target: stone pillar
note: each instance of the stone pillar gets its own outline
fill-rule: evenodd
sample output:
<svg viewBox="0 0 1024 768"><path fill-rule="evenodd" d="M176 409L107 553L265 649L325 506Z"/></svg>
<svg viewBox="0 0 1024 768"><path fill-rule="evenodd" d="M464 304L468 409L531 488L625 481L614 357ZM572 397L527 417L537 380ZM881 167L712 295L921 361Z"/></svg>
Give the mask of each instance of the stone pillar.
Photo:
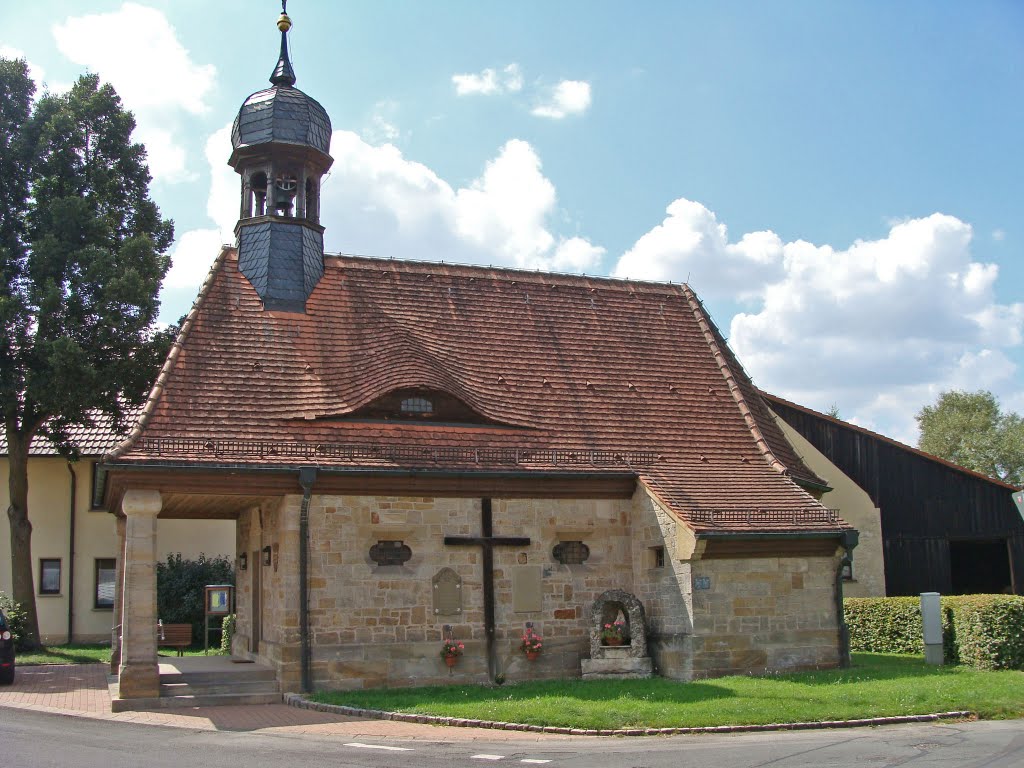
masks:
<svg viewBox="0 0 1024 768"><path fill-rule="evenodd" d="M139 490L128 490L122 502L122 511L126 517L122 621L121 662L119 673L119 692L121 698L146 698L159 696L156 627L156 536L157 516L163 504L159 491Z"/></svg>
<svg viewBox="0 0 1024 768"><path fill-rule="evenodd" d="M121 635L123 588L125 553L126 527L126 518L122 515L116 517L116 531L118 546L117 553L115 579L115 589L112 621L110 674L115 675L119 673L121 658Z"/></svg>

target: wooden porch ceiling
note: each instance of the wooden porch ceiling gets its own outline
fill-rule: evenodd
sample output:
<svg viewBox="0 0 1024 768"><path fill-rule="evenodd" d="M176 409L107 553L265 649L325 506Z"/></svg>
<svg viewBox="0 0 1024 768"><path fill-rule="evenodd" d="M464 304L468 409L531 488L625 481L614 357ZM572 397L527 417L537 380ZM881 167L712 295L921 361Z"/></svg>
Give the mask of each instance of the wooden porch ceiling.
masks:
<svg viewBox="0 0 1024 768"><path fill-rule="evenodd" d="M637 481L631 473L576 475L571 474L493 475L466 473L433 474L425 473L335 473L324 471L317 475L313 494L442 497L548 498L631 498ZM165 468L124 469L114 466L108 470L106 497L110 510L119 510L124 493L129 489L156 490L163 496L162 518L200 519L233 519L246 509L264 502L267 498L302 493L297 471L251 472L236 469L206 470Z"/></svg>

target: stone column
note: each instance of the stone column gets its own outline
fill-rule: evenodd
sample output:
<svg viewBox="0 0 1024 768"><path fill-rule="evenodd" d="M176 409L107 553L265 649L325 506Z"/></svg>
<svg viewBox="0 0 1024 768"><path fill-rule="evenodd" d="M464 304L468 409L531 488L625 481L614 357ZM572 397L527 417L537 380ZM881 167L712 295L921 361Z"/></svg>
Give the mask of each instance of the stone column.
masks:
<svg viewBox="0 0 1024 768"><path fill-rule="evenodd" d="M140 698L157 697L159 693L156 629L156 536L157 516L163 504L159 491L139 490L128 490L121 504L126 521L122 621L121 662L119 673L119 692L121 698Z"/></svg>
<svg viewBox="0 0 1024 768"><path fill-rule="evenodd" d="M115 590L112 620L110 674L115 675L119 673L121 658L121 635L123 588L125 553L126 527L126 518L122 515L116 517L116 532L118 544L115 577Z"/></svg>

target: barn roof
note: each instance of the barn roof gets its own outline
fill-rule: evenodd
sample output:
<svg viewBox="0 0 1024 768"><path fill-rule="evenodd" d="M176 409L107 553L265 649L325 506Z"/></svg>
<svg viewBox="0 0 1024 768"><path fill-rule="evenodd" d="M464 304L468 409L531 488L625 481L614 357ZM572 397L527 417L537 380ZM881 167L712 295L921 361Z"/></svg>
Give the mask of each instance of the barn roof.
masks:
<svg viewBox="0 0 1024 768"><path fill-rule="evenodd" d="M408 471L552 473L632 473L694 528L716 530L836 530L848 527L798 485L824 487L787 443L756 390L688 286L449 264L337 256L325 257L325 274L301 313L266 311L249 282L238 271L236 250L223 249L151 395L139 428L108 457L112 465L180 464L195 467L293 467L312 464L325 471ZM447 394L475 416L450 423L373 417L375 403L400 390Z"/></svg>

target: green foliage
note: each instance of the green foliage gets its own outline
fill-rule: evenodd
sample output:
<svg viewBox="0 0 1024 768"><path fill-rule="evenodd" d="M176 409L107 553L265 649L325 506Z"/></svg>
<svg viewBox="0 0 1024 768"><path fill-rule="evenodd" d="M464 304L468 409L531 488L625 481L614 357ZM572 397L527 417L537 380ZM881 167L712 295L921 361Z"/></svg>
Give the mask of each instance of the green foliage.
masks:
<svg viewBox="0 0 1024 768"><path fill-rule="evenodd" d="M195 560L188 559L177 553L168 555L166 562L157 562L157 603L158 617L165 623L190 623L193 627L193 643L202 646L203 642L204 602L206 585L235 584L234 571L231 561L224 557L209 558L203 553Z"/></svg>
<svg viewBox="0 0 1024 768"><path fill-rule="evenodd" d="M1024 485L1024 419L1014 412L1003 413L995 397L988 391L967 392L955 390L941 393L935 405L923 407L916 417L920 430L918 447L922 450L983 474L1017 485Z"/></svg>
<svg viewBox="0 0 1024 768"><path fill-rule="evenodd" d="M1024 669L1024 597L996 595L943 596L941 603L944 654L947 661L963 663L983 669ZM887 598L849 598L844 601L844 615L850 633L851 651L866 652L922 654L924 650L920 600L915 597L891 597Z"/></svg>
<svg viewBox="0 0 1024 768"><path fill-rule="evenodd" d="M957 641L959 659L962 663L983 669L1024 669L1024 597L1001 595L975 595L951 598L953 605L954 629Z"/></svg>
<svg viewBox="0 0 1024 768"><path fill-rule="evenodd" d="M39 645L33 585L28 502L27 457L34 438L47 437L69 458L77 457L77 446L68 438L73 425L90 425L97 410L109 417L116 429L122 429L129 414L142 402L155 376L153 360L166 346L166 340L154 331L160 284L170 265L167 253L173 240L173 223L163 219L149 195L150 176L144 147L130 140L136 123L109 84L101 84L97 75L84 75L63 95L44 93L37 101L25 60L0 59L0 409L8 443L9 463L12 591L26 611L25 643Z"/></svg>
<svg viewBox="0 0 1024 768"><path fill-rule="evenodd" d="M222 627L220 649L221 653L231 655L231 646L236 624L236 615L232 613L224 617L222 621Z"/></svg>
<svg viewBox="0 0 1024 768"><path fill-rule="evenodd" d="M0 592L0 608L7 618L9 630L14 638L16 651L22 651L27 650L25 625L27 617L25 610L11 597L4 592Z"/></svg>

